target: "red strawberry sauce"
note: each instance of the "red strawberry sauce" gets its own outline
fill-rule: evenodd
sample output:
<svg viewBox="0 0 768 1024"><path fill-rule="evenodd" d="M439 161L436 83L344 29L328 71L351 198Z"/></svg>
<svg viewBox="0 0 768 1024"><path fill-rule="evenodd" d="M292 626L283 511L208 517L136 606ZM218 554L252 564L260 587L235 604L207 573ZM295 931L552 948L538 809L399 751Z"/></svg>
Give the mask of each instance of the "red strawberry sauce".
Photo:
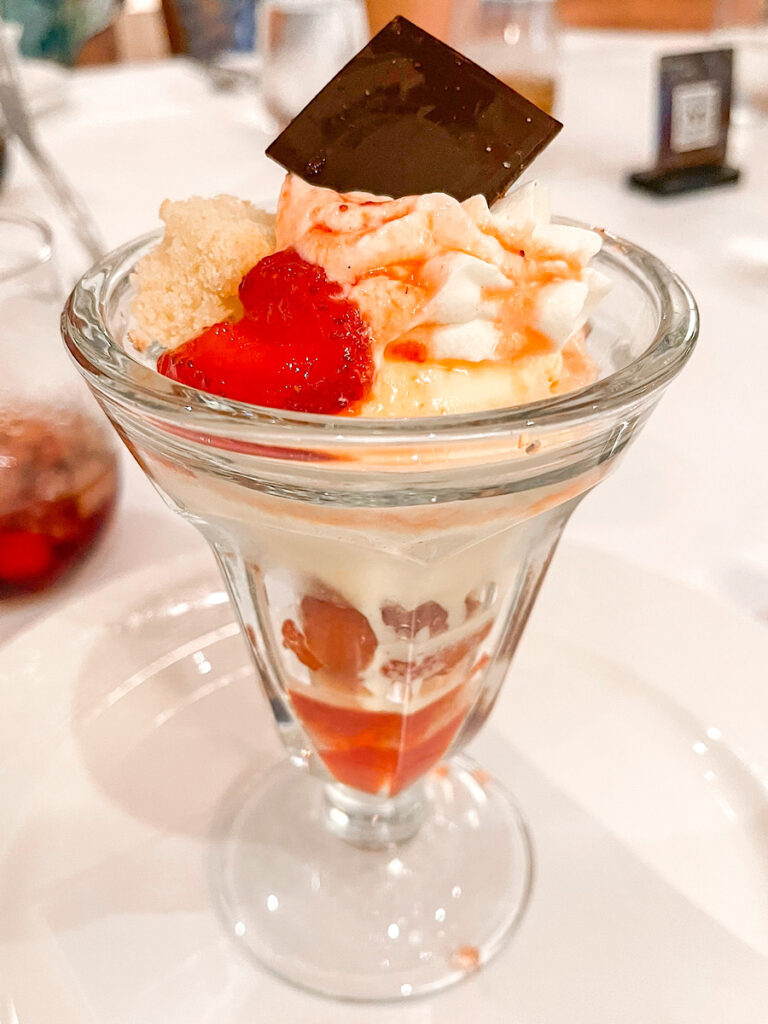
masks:
<svg viewBox="0 0 768 1024"><path fill-rule="evenodd" d="M370 391L374 368L369 330L356 304L344 298L341 287L327 277L323 269L302 259L293 249L286 249L264 258L244 276L238 291L245 313L239 321L218 323L158 359L157 371L176 381L224 397L270 407L302 412L330 414L339 413L364 400Z"/></svg>

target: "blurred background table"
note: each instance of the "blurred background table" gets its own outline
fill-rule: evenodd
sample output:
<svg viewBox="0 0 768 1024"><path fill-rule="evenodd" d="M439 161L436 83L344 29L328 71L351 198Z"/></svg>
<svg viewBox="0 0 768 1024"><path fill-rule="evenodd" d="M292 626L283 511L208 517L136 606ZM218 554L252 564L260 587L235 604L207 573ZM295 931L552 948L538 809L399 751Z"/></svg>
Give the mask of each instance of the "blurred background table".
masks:
<svg viewBox="0 0 768 1024"><path fill-rule="evenodd" d="M712 37L570 31L565 35L556 110L566 128L535 166L535 174L549 186L554 210L608 228L653 250L684 277L701 303L702 331L699 349L618 471L574 515L567 536L703 589L727 595L768 616L768 477L764 459L768 432L766 314L768 266L768 118L751 117L733 127L730 158L744 173L740 185L659 202L624 186L626 172L651 163L654 129L654 85L657 54L711 45ZM263 154L270 135L257 91L217 92L201 66L183 57L63 73L50 110L38 120L42 140L89 203L111 246L154 227L162 198L224 192L273 203L283 175ZM198 535L166 508L126 452L122 453L123 487L116 521L92 557L76 575L50 594L0 608L0 639L122 572L204 546ZM65 226L22 153L13 146L9 178L0 207L40 214L55 227L61 267L71 282L85 267Z"/></svg>

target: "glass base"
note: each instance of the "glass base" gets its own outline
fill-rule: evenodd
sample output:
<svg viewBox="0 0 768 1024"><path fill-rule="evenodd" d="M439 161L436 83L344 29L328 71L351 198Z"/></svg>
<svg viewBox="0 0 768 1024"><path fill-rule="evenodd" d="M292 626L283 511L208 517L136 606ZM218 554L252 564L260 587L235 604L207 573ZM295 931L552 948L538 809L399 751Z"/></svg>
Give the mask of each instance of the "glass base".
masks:
<svg viewBox="0 0 768 1024"><path fill-rule="evenodd" d="M424 818L408 839L375 846L360 837L360 818L344 839L344 816L349 817L353 791L348 791L340 807L338 789L286 762L255 780L249 779L231 794L219 823L211 868L214 894L227 930L252 956L280 976L304 988L329 996L359 1000L400 999L433 992L458 981L487 963L520 920L528 900L531 881L531 851L524 823L506 792L468 758L460 757L437 767L416 787L413 802L389 810L411 822L416 807Z"/></svg>

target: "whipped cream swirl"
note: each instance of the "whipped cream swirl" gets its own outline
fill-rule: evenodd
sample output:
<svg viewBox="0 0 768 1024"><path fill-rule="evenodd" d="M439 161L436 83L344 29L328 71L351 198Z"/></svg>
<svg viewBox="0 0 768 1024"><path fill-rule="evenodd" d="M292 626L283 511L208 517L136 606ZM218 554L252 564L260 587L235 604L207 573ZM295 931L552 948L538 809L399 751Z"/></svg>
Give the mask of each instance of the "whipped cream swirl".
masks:
<svg viewBox="0 0 768 1024"><path fill-rule="evenodd" d="M579 331L607 290L607 278L587 266L602 245L598 233L571 226L552 224L546 190L535 181L513 191L489 207L481 195L461 203L441 193L392 200L363 193L340 194L288 175L279 200L276 229L278 248L293 247L307 260L322 265L330 277L339 281L369 321L377 355L406 350L400 343L394 350L391 343L419 342L425 361L510 362L533 353L552 355Z"/></svg>

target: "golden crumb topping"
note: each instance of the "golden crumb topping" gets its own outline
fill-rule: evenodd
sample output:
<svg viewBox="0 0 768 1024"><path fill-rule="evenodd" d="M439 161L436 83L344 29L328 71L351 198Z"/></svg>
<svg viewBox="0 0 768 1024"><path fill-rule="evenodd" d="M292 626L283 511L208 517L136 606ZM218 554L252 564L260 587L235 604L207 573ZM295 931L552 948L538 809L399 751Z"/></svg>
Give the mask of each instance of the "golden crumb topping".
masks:
<svg viewBox="0 0 768 1024"><path fill-rule="evenodd" d="M194 197L180 201L164 200L159 215L165 226L164 238L138 265L133 277L136 293L132 310L135 320L132 339L137 348L144 349L153 341L165 348L172 348L197 335L217 321L241 317L242 308L237 295L239 283L248 270L275 249L274 217L250 203L228 195L210 198Z"/></svg>

